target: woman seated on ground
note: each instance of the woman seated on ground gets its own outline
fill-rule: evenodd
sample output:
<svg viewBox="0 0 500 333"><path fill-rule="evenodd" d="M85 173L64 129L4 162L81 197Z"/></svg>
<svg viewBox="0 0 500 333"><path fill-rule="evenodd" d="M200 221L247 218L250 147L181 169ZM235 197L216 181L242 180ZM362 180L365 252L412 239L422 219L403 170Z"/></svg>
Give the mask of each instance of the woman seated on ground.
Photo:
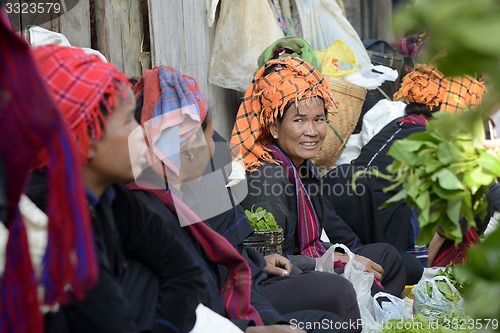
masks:
<svg viewBox="0 0 500 333"><path fill-rule="evenodd" d="M417 215L414 209L403 200L387 208L381 210L377 208L399 191L399 188L389 192L383 192L383 189L392 183L374 176L358 178L357 185L364 190L349 196L345 195L331 198L337 212L356 233L364 243L385 242L394 245L403 256L408 276L408 284L417 283L428 261L429 266L443 265L463 259L463 252L467 244L477 238L475 231L464 229L465 241L451 253L445 249L451 249L449 242L442 247L444 239L437 234L429 247L429 258L427 258L427 245L418 246L416 240L419 231ZM444 110L455 113L465 107L473 108L480 104L484 91L484 84L469 76L453 78L446 78L437 69L427 66L417 65L415 71L405 76L400 90L395 94L395 98L409 103L405 109L405 116L396 119L387 125L364 146L359 157L352 161L352 165L342 165L325 176L324 181L330 186L340 183L350 187L353 172L360 169L377 169L385 173L386 167L395 160L386 154L394 142L403 139L412 134L424 131L434 112ZM482 221L478 221L478 226L483 225Z"/></svg>
<svg viewBox="0 0 500 333"><path fill-rule="evenodd" d="M386 291L399 296L403 288L406 277L399 254L390 244L375 244L363 246L358 238L336 213L330 202L323 200L321 193L321 185L310 159L318 153L325 138L327 127L327 111L333 107L334 102L330 96L328 83L319 71L300 58L287 57L271 60L258 70L252 83L248 89L238 113L231 140L233 155L241 154L247 171L249 192L247 197L242 203L243 208L263 207L273 214L277 222L284 230L283 253L289 257L293 264L304 270L314 270L317 258L321 257L329 245L320 241L321 227L325 229L332 243L343 243L357 254L356 258L364 264L367 271L373 272L376 280L381 282ZM345 262L348 257L339 253L335 260ZM372 292L382 289L375 283Z"/></svg>
<svg viewBox="0 0 500 333"><path fill-rule="evenodd" d="M254 232L241 207L235 204L224 211L224 203L228 190L223 182L212 182L220 160L209 160L214 153L217 159L224 159L224 151L218 151L228 145L215 145L212 138L214 131L205 100L195 80L170 67L160 66L152 70L145 71L142 78L135 86L140 107L136 114L144 128L150 147L148 156L151 166L142 172L137 181L129 186L148 207L163 217L169 229L185 242L204 271L203 278L208 286L208 293L202 302L216 312L231 319L236 325L247 332L273 332L278 329L288 332L293 321L308 322L321 322L322 318L335 322L354 323L348 331L359 331L359 311L354 290L348 281L338 276L320 272L298 273L286 258L276 254L264 257L259 252L243 247L243 240ZM336 332L333 327L320 332ZM217 214L207 215L207 209ZM204 185L210 183L208 190Z"/></svg>

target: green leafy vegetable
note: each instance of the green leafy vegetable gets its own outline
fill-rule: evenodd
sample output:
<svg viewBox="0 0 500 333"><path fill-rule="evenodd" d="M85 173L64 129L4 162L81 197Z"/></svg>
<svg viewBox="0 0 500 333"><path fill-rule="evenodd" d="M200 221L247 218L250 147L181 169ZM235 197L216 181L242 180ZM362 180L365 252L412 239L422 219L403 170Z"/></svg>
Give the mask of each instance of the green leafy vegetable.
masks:
<svg viewBox="0 0 500 333"><path fill-rule="evenodd" d="M465 272L463 267L455 265L449 264L445 268L441 268L437 271L436 276L443 276L447 277L450 282L458 291L462 295L469 284L469 278L467 273Z"/></svg>
<svg viewBox="0 0 500 333"><path fill-rule="evenodd" d="M245 209L245 213L247 217L251 223L254 230L275 230L280 229L276 222L274 216L269 212L263 208L259 207L254 210L254 206L252 206L251 210Z"/></svg>
<svg viewBox="0 0 500 333"><path fill-rule="evenodd" d="M450 126L454 115L444 113L436 115L437 120L432 120L428 123L426 131L411 135L404 139L394 142L388 153L396 160L386 169L391 175L384 175L379 172L365 171L357 172L354 176L353 187L357 178L362 174L373 174L395 183L384 189L385 192L401 190L380 207L386 207L401 200L405 200L419 212L419 221L421 232L418 240L420 244L428 244L438 229L443 236L458 244L463 237L459 221L461 216L465 217L469 226L475 227L475 217L484 218L486 214L487 204L485 193L488 187L495 180L496 172L500 171L500 159L486 151L479 143L484 134L481 117L476 117L475 121L479 124L474 131L466 131L459 126ZM482 136L476 136L482 130Z"/></svg>

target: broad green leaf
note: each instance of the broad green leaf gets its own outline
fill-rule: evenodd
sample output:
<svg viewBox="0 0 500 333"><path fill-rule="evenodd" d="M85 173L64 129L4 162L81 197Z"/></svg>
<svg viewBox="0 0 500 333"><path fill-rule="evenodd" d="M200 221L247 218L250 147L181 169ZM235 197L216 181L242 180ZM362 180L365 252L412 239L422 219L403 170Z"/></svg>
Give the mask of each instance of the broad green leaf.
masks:
<svg viewBox="0 0 500 333"><path fill-rule="evenodd" d="M266 213L266 211L264 210L257 210L254 214L255 218L258 220L262 219Z"/></svg>
<svg viewBox="0 0 500 333"><path fill-rule="evenodd" d="M460 189L456 190L451 190L443 189L438 182L432 184L432 190L434 194L441 198L445 200L450 200L457 197L462 196L464 195L464 191Z"/></svg>
<svg viewBox="0 0 500 333"><path fill-rule="evenodd" d="M467 184L472 183L475 185L471 188L472 193L474 194L478 189L481 185L487 186L491 185L495 179L494 175L483 173L483 171L480 167L473 169L470 174L467 175L473 180L471 181L466 181Z"/></svg>
<svg viewBox="0 0 500 333"><path fill-rule="evenodd" d="M478 160L479 165L483 168L486 172L498 177L500 176L500 157L496 156L493 155L485 151L482 151Z"/></svg>
<svg viewBox="0 0 500 333"><path fill-rule="evenodd" d="M466 155L462 153L455 147L454 142L448 141L450 142L443 142L439 144L437 152L437 157L440 162L444 165L448 165L452 163L464 160Z"/></svg>
<svg viewBox="0 0 500 333"><path fill-rule="evenodd" d="M407 194L405 190L403 189L397 193L386 201L380 206L380 209L383 209L388 207L392 205L393 204L405 199L407 196Z"/></svg>
<svg viewBox="0 0 500 333"><path fill-rule="evenodd" d="M420 244L429 244L429 243L436 232L437 228L435 225L431 225L429 224L427 225L421 226L420 231L420 233L417 239L417 243Z"/></svg>
<svg viewBox="0 0 500 333"><path fill-rule="evenodd" d="M442 165L439 161L435 160L431 160L427 162L425 166L425 172L428 173L433 173L435 172L442 167Z"/></svg>
<svg viewBox="0 0 500 333"><path fill-rule="evenodd" d="M422 210L430 206L430 197L428 192L426 190L425 192L421 192L419 196L416 197L415 202L419 210ZM428 221L428 215L426 218L427 218Z"/></svg>
<svg viewBox="0 0 500 333"><path fill-rule="evenodd" d="M418 161L418 156L414 152L419 148L415 148L415 141L406 141L406 139L402 139L393 143L387 154L393 157L397 160L404 161L408 164L413 165Z"/></svg>
<svg viewBox="0 0 500 333"><path fill-rule="evenodd" d="M450 220L453 221L459 221L462 203L462 199L461 197L457 197L448 201L447 211L447 215Z"/></svg>
<svg viewBox="0 0 500 333"><path fill-rule="evenodd" d="M452 172L445 168L443 168L437 172L432 175L431 179L434 181L438 181L440 186L444 189L450 190L463 189L464 189L463 185L462 184L459 180Z"/></svg>

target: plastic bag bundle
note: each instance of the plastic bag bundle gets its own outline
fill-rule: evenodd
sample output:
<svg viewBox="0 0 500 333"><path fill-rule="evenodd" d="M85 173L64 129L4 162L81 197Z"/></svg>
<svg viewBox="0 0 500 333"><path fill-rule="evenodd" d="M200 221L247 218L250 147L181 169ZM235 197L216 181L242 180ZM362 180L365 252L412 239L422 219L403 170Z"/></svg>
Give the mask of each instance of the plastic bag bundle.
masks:
<svg viewBox="0 0 500 333"><path fill-rule="evenodd" d="M364 266L360 261L355 260L354 255L345 245L337 243L330 247L324 255L317 259L316 270L326 272L337 274L334 269L334 253L336 248L342 248L349 257L349 260L344 268L344 272L339 275L343 276L351 282L356 292L358 305L360 310L361 318L364 325L375 322L373 311L373 298L371 295L371 287L373 283L374 273L366 272Z"/></svg>
<svg viewBox="0 0 500 333"><path fill-rule="evenodd" d="M351 24L342 13L342 10L336 1L322 0L295 0L301 22L304 39L308 41L315 50L325 50L337 40L344 42L355 55L360 69L372 64L367 52L359 36Z"/></svg>
<svg viewBox="0 0 500 333"><path fill-rule="evenodd" d="M430 279L421 279L417 285L413 289L414 298L413 311L415 314L420 313L430 320L434 320L438 316L443 313L449 313L454 310L463 310L463 299L456 288L452 285L447 277L443 276L436 276ZM438 281L443 281L445 282L438 285Z"/></svg>
<svg viewBox="0 0 500 333"><path fill-rule="evenodd" d="M326 76L337 77L343 76L354 72L358 69L358 65L355 54L352 51L345 43L340 40L336 40L331 46L324 50L315 51L322 65L322 74Z"/></svg>
<svg viewBox="0 0 500 333"><path fill-rule="evenodd" d="M400 298L390 294L383 292L379 292L373 296L373 302L374 312L375 318L377 322L382 323L395 319L399 320L404 319L408 319L412 318L412 314L407 311L404 300ZM377 299L382 297L386 297L387 301L382 301L380 305L377 300Z"/></svg>
<svg viewBox="0 0 500 333"><path fill-rule="evenodd" d="M284 37L284 33L276 21L272 10L267 0L240 0L236 1L222 0L220 13L216 28L209 71L209 82L218 86L239 91L245 92L252 80L254 73L258 69L257 62L258 57L267 47L279 38Z"/></svg>

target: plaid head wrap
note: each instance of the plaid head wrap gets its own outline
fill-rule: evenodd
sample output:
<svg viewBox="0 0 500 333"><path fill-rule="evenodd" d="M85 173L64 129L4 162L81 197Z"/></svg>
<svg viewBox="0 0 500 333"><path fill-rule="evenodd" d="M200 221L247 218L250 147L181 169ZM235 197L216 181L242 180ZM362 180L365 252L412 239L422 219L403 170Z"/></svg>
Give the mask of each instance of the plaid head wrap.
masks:
<svg viewBox="0 0 500 333"><path fill-rule="evenodd" d="M328 82L318 70L300 58L290 57L271 60L258 70L251 84L247 90L237 115L230 142L233 156L242 156L247 170L251 172L265 161L277 164L265 146L272 141L269 130L271 125L276 122L278 115L282 116L288 103L293 102L297 105L300 100L308 100L317 96L323 98L327 111L334 107L334 102L330 94ZM274 65L275 70L264 76L265 71Z"/></svg>
<svg viewBox="0 0 500 333"><path fill-rule="evenodd" d="M80 49L71 47L63 47L55 45L46 45L34 49L34 55L40 71L44 77L48 89L63 115L70 130L76 139L78 145L81 161L86 164L91 140L99 141L103 136L106 123L106 119L101 108L102 106L111 117L114 107L118 104L117 94L124 95L124 86L130 86L127 77L112 64L104 62L96 55L89 55Z"/></svg>
<svg viewBox="0 0 500 333"><path fill-rule="evenodd" d="M43 287L43 304L63 303L69 299L68 292L77 297L81 297L85 289L91 287L97 278L97 264L93 243L91 225L86 204L79 160L74 152L73 141L65 126L64 122L44 86L44 81L39 75L28 44L10 30L4 10L0 9L0 48L2 55L0 70L0 153L4 160L6 176L7 212L7 219L2 221L10 231L6 252L6 265L1 288L0 313L0 332L36 333L43 332L43 321L39 305L39 291ZM28 248L29 246L25 227L18 207L18 203L29 171L36 163L36 156L43 149L45 150L48 184L47 214L49 218L47 247L42 264L42 271L34 274Z"/></svg>
<svg viewBox="0 0 500 333"><path fill-rule="evenodd" d="M180 164L179 153L188 141L199 129L207 114L207 103L196 80L192 77L184 74L172 67L158 66L151 70L145 70L140 80L134 87L135 98L143 97L143 104L140 122L144 129L149 147L147 158L150 164L158 171L165 165L177 175L179 174Z"/></svg>
<svg viewBox="0 0 500 333"><path fill-rule="evenodd" d="M427 105L432 110L438 109L453 113L459 112L466 107L473 109L481 103L485 90L484 83L475 79L470 76L463 76L448 78L435 68L423 65L416 65L415 70L404 77L401 87L394 95L395 100L405 99L409 101Z"/></svg>

